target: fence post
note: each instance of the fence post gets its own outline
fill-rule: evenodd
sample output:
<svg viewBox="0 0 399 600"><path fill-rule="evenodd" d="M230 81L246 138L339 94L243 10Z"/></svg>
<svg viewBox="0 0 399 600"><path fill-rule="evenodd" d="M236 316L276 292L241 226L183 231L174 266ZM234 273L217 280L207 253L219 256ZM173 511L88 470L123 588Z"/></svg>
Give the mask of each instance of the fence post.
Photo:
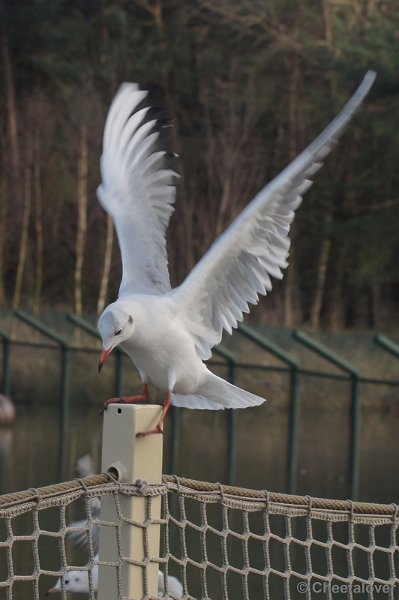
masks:
<svg viewBox="0 0 399 600"><path fill-rule="evenodd" d="M300 330L293 331L293 338L329 362L342 370L348 374L351 385L351 428L350 451L350 487L351 499L355 501L358 499L359 483L359 462L360 444L361 422L361 406L359 384L359 375L357 369L350 363L327 347L322 344L306 333Z"/></svg>
<svg viewBox="0 0 399 600"><path fill-rule="evenodd" d="M3 341L3 359L2 364L3 368L2 385L2 391L6 396L10 396L11 391L10 374L10 354L11 344L10 346L11 339L7 334L0 330L0 336Z"/></svg>
<svg viewBox="0 0 399 600"><path fill-rule="evenodd" d="M300 408L298 396L298 386L299 370L295 367L291 367L290 384L290 411L289 436L288 467L288 488L290 493L297 493L297 478L298 456L298 434L299 424Z"/></svg>
<svg viewBox="0 0 399 600"><path fill-rule="evenodd" d="M240 323L238 327L238 332L245 337L280 360L284 362L290 370L290 390L289 394L290 400L290 409L289 438L287 464L287 484L288 492L292 494L297 492L297 452L300 404L300 400L298 391L299 381L299 376L301 372L300 365L296 359L266 337L247 325Z"/></svg>
<svg viewBox="0 0 399 600"><path fill-rule="evenodd" d="M135 405L111 404L104 414L102 458L102 472L110 472L122 482L133 483L139 479L151 483L162 483L162 463L163 435L155 434L140 438L136 438L136 433L154 427L160 418L162 408L157 405ZM144 573L142 569L147 568L148 592L150 598L158 595L158 564L150 562L145 568L123 561L121 565L120 578L122 589L118 589L117 573L115 567L99 566L98 600L107 600L127 597L139 600L144 597ZM120 540L122 555L133 561L143 561L145 557L143 532L139 527L135 527L122 520L120 532ZM121 495L119 499L123 518L141 523L146 520L146 508L147 498ZM101 526L100 535L100 561L120 561L117 538L115 528L111 526ZM115 522L117 518L114 497L105 495L101 501L101 521ZM150 556L159 557L160 533L160 525L151 524L148 529L148 545ZM159 519L161 512L161 497L154 497L151 501L151 519Z"/></svg>
<svg viewBox="0 0 399 600"><path fill-rule="evenodd" d="M14 311L15 316L33 329L39 332L46 338L51 340L57 344L60 350L60 400L61 408L60 431L61 444L60 463L60 481L66 480L67 468L67 463L69 452L69 431L70 409L70 375L69 354L71 349L67 341L61 336L36 318L22 310L19 309Z"/></svg>
<svg viewBox="0 0 399 600"><path fill-rule="evenodd" d="M227 481L229 485L235 485L236 481L237 457L237 425L238 411L231 409L227 409L228 421L228 470ZM214 349L214 352L222 357L226 360L228 367L228 375L227 380L234 385L236 381L237 361L234 354L222 347L220 345ZM178 472L176 470L172 472Z"/></svg>

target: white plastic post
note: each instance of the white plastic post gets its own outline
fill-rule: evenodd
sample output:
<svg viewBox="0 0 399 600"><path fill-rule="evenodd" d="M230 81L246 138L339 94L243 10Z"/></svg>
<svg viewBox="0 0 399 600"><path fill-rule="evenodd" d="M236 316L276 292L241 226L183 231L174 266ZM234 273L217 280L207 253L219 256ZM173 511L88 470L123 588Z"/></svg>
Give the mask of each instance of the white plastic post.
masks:
<svg viewBox="0 0 399 600"><path fill-rule="evenodd" d="M122 482L133 483L138 479L154 484L162 482L162 462L163 436L159 433L140 438L136 438L136 433L153 428L159 420L162 408L156 405L135 405L111 404L104 413L102 459L102 472L110 471ZM143 534L141 529L123 522L121 528L121 542L123 555L132 559L141 561L144 557ZM122 595L139 600L144 596L143 567L123 563L121 572L122 584ZM116 567L99 566L98 600L118 600ZM108 526L100 526L100 561L116 561L118 556L116 528ZM120 496L120 503L123 516L141 523L146 519L146 498ZM114 498L110 495L101 497L101 520L116 522L116 514ZM160 527L152 524L149 528L149 545L151 556L158 557L160 542ZM156 597L158 588L158 564L149 564L148 571L149 594ZM152 518L160 518L161 506L161 498L152 498Z"/></svg>

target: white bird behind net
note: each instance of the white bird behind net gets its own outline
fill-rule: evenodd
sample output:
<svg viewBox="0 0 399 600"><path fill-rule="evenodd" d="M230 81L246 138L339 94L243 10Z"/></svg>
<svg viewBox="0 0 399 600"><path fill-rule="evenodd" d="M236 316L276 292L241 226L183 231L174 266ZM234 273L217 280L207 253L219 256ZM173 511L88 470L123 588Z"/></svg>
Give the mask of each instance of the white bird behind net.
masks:
<svg viewBox="0 0 399 600"><path fill-rule="evenodd" d="M126 563L133 563L143 569L143 600L162 598L197 600L233 600L337 598L396 599L399 591L399 554L398 540L399 506L371 504L293 496L205 483L165 475L162 485L128 485L110 481L106 474L0 497L0 598L18 600L43 598L49 589L55 589L63 599L74 590L74 581L82 580L88 598L96 598L98 565L104 564L115 571L118 584L118 600L126 600L121 573ZM98 530L103 527L114 527L118 544L118 555L114 561L104 562L98 558ZM142 560L123 555L120 533L123 527L141 530ZM146 517L141 523L125 517L121 508L123 496L141 496L146 498ZM93 499L111 495L115 504L116 522L102 522ZM148 528L155 523L161 526L161 548L158 556L148 555ZM155 562L159 569L159 591L157 596L149 596L147 573L149 565ZM155 519L152 514L154 499L160 496L162 500L161 518Z"/></svg>

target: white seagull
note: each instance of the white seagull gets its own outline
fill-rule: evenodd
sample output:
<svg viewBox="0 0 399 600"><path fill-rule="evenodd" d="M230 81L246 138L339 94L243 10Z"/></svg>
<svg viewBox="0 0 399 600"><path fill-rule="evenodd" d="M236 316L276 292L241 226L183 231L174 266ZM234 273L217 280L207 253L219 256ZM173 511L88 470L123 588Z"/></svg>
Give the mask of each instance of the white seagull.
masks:
<svg viewBox="0 0 399 600"><path fill-rule="evenodd" d="M73 593L86 594L90 593L89 580L89 570L87 569L67 571L64 576L64 584L66 592ZM165 580L164 575L159 569L158 574L158 590L159 598L165 598L165 600L173 600L182 598L183 594L183 587L181 583L175 576L167 575L167 590L165 590ZM97 593L98 587L98 566L97 562L91 567L92 575L92 588L93 592ZM53 587L46 592L47 595L62 591L62 581L60 577ZM93 561L98 561L100 556L96 555ZM165 593L171 594L171 596L165 596Z"/></svg>
<svg viewBox="0 0 399 600"><path fill-rule="evenodd" d="M304 193L311 185L310 179L338 140L373 84L375 73L369 70L353 96L331 123L301 154L255 196L215 242L182 283L177 288L171 288L168 270L165 234L175 201L175 172L167 166L167 153L157 149L160 127L156 120L148 120L147 108L138 107L148 95L134 84L123 83L112 102L105 125L101 163L102 182L97 191L99 201L112 218L116 229L121 252L123 272L118 299L107 307L99 319L98 326L104 344L98 370L115 347L120 346L137 367L144 386L142 395L107 400L105 407L111 402L132 402L148 399L148 381L167 394L161 418L156 427L139 435L163 432L163 421L171 404L181 407L205 409L243 408L262 404L264 399L234 386L209 371L203 361L210 358L212 348L221 341L223 330L231 331L249 310L248 303L257 304L259 295L266 295L272 288L271 277L282 279L282 269L286 268L290 242L288 236L290 225Z"/></svg>
<svg viewBox="0 0 399 600"><path fill-rule="evenodd" d="M89 571L88 570L71 570L66 572L64 576L64 584L66 592L75 593L83 593L87 594L90 592L89 581ZM97 592L98 586L98 564L94 564L91 569L92 573L92 585L93 592ZM54 586L47 591L46 594L47 595L62 591L62 579L59 577ZM93 560L98 560L100 556L96 555Z"/></svg>
<svg viewBox="0 0 399 600"><path fill-rule="evenodd" d="M100 518L101 502L99 497L94 497L89 500L90 520L87 517L77 521L72 522L68 527L67 535L76 545L85 548L88 552L89 548L89 530L91 530L91 539L93 547L93 552L96 556L99 552L100 526L98 522ZM81 478L92 476L95 472L93 460L92 456L88 453L77 459L76 469L77 475Z"/></svg>

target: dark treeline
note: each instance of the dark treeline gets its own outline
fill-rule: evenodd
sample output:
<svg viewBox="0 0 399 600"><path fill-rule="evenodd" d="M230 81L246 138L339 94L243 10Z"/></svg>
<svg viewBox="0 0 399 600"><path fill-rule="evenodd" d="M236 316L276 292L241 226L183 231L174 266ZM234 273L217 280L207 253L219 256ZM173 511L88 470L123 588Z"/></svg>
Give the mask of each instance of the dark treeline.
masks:
<svg viewBox="0 0 399 600"><path fill-rule="evenodd" d="M178 205L169 230L169 254L173 282L178 283L228 223L256 192L318 134L352 93L369 67L378 71L378 79L366 103L309 191L295 221L290 266L283 280L255 313L257 319L288 326L305 323L315 327L369 326L386 328L399 325L395 309L399 298L398 248L399 243L399 3L395 0L193 0L0 0L1 46L0 214L0 307L23 307L36 311L57 309L96 312L117 295L120 275L120 258L112 227L96 200L103 122L110 102L121 81L136 81L149 88L157 105L165 106L174 124L172 143L179 157Z"/></svg>

